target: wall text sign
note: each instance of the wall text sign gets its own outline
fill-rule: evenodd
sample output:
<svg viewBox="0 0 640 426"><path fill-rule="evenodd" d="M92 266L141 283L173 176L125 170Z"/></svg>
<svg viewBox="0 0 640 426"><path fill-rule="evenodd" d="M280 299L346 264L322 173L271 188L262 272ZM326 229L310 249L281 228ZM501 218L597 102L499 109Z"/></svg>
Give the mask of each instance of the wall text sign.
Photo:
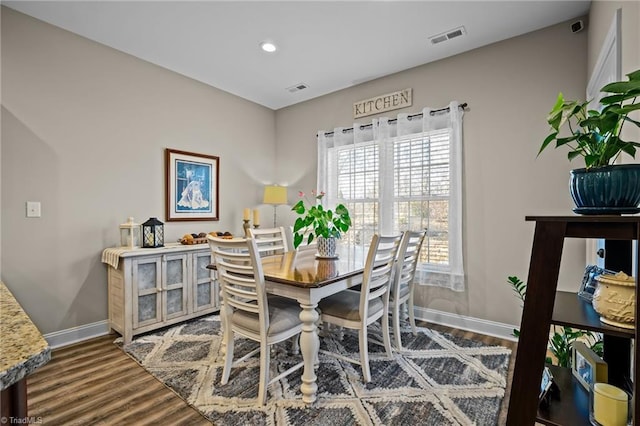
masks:
<svg viewBox="0 0 640 426"><path fill-rule="evenodd" d="M353 110L354 118L359 118L379 113L398 109L411 106L412 104L412 88L406 89L372 98L354 103Z"/></svg>

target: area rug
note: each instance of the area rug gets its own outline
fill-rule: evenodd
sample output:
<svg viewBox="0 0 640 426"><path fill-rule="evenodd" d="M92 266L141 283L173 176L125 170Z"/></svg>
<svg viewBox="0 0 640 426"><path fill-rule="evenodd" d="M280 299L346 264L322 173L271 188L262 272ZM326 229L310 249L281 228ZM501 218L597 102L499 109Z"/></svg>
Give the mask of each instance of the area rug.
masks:
<svg viewBox="0 0 640 426"><path fill-rule="evenodd" d="M219 384L224 361L220 353L220 316L213 315L141 336L123 347L121 338L114 342L149 372L216 425L306 425L438 425L496 425L503 396L511 349L499 346L485 346L480 342L456 337L421 327L415 337L406 326L401 333L405 350L401 353L394 352L394 359L387 359L383 348L375 344L369 344L372 382L362 383L360 366L320 353L317 372L318 400L309 407L301 401L300 388L302 369L269 386L266 406L256 406L259 376L259 357L255 356L232 369L228 385ZM341 336L336 333L328 333L320 339L321 349L358 359L358 334L345 329ZM301 354L290 354L290 342L283 342L272 349L270 377L274 377L301 359ZM239 337L235 345L235 359L252 350L258 344ZM381 341L380 329L372 328L369 339Z"/></svg>

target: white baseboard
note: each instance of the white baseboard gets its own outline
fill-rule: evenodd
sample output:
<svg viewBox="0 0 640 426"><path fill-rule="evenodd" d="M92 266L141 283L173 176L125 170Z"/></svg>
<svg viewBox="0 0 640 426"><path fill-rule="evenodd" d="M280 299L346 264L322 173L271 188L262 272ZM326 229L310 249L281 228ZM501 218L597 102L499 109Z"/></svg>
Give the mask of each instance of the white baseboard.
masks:
<svg viewBox="0 0 640 426"><path fill-rule="evenodd" d="M53 349L65 346L108 334L110 330L108 320L105 320L96 322L72 328L46 334L43 336L46 340L51 348Z"/></svg>
<svg viewBox="0 0 640 426"><path fill-rule="evenodd" d="M513 341L517 340L513 335L513 330L516 326L440 311L415 306L416 319L465 330ZM52 349L66 346L86 340L108 334L110 330L108 320L88 324L43 335Z"/></svg>
<svg viewBox="0 0 640 426"><path fill-rule="evenodd" d="M477 333L496 337L517 342L517 338L513 336L513 329L518 327L512 325L460 315L416 306L415 311L416 318L421 320L446 326L470 331Z"/></svg>

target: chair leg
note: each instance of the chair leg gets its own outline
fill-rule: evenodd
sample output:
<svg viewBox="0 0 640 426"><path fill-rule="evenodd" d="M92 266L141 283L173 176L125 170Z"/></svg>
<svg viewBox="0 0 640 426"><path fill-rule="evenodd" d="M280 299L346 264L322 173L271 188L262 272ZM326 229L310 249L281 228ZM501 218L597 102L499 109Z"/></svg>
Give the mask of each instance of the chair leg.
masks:
<svg viewBox="0 0 640 426"><path fill-rule="evenodd" d="M366 384L371 381L371 377L369 365L368 348L367 333L367 329L365 325L364 327L359 330L359 340L360 360L363 376L363 380ZM387 334L388 332L388 326L387 328Z"/></svg>
<svg viewBox="0 0 640 426"><path fill-rule="evenodd" d="M411 289L411 290L408 302L409 319L411 326L414 337L417 333L415 320L414 311L414 300L413 289Z"/></svg>
<svg viewBox="0 0 640 426"><path fill-rule="evenodd" d="M234 333L230 330L226 330L223 334L225 350L225 360L224 364L222 377L221 384L224 385L228 383L229 376L233 361L234 349Z"/></svg>
<svg viewBox="0 0 640 426"><path fill-rule="evenodd" d="M299 333L291 338L291 354L296 355L298 355L300 352L299 339Z"/></svg>
<svg viewBox="0 0 640 426"><path fill-rule="evenodd" d="M261 343L260 358L260 375L258 395L258 405L265 405L266 401L268 384L269 380L269 368L270 356L269 345Z"/></svg>
<svg viewBox="0 0 640 426"><path fill-rule="evenodd" d="M397 350L402 350L402 346L400 330L400 306L395 302L392 307L392 321L393 331L395 343Z"/></svg>
<svg viewBox="0 0 640 426"><path fill-rule="evenodd" d="M390 360L393 357L391 345L390 333L388 325L388 308L383 311L385 311L381 319L381 324L383 335L383 341L387 356Z"/></svg>

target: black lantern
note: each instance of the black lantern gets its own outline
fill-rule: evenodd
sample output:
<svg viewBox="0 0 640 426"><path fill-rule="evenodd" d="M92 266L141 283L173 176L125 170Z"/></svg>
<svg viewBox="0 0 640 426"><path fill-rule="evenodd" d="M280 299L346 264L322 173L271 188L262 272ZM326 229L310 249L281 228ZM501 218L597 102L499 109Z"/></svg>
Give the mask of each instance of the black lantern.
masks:
<svg viewBox="0 0 640 426"><path fill-rule="evenodd" d="M144 248L155 248L164 246L164 235L163 224L157 218L153 217L148 220L142 224L142 240Z"/></svg>

